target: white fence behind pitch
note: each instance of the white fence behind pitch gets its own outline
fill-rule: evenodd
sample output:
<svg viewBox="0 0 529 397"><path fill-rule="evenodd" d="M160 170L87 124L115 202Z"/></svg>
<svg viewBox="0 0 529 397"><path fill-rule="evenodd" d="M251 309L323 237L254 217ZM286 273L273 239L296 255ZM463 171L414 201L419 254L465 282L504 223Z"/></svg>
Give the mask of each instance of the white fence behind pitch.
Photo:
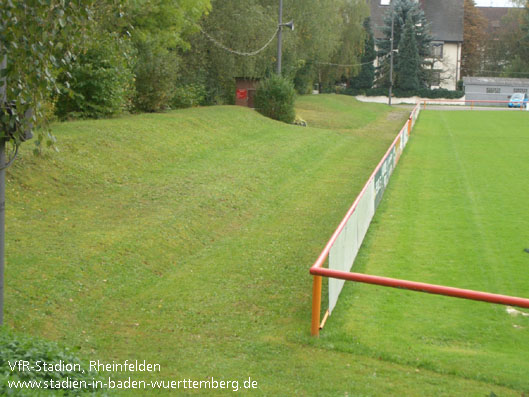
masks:
<svg viewBox="0 0 529 397"><path fill-rule="evenodd" d="M389 182L390 177L409 139L409 131L413 128L421 107L418 104L412 112L408 121L397 136L381 161L367 182L359 197L355 201L356 205L330 249L329 254L329 268L349 272L353 264L383 194ZM344 280L329 278L329 313L332 313L344 284Z"/></svg>

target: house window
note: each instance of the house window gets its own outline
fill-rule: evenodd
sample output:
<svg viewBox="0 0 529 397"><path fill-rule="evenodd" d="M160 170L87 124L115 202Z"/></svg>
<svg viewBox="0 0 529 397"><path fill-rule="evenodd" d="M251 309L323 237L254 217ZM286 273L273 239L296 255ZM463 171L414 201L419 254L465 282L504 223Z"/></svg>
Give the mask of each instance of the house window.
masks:
<svg viewBox="0 0 529 397"><path fill-rule="evenodd" d="M501 93L501 88L495 87L487 87L486 89L486 93L489 94L497 94Z"/></svg>
<svg viewBox="0 0 529 397"><path fill-rule="evenodd" d="M527 93L528 91L528 89L526 88L514 88L513 91L513 93Z"/></svg>
<svg viewBox="0 0 529 397"><path fill-rule="evenodd" d="M443 58L443 51L444 43L437 43L433 42L432 45L431 52L432 50L432 56L436 58L441 59Z"/></svg>
<svg viewBox="0 0 529 397"><path fill-rule="evenodd" d="M441 70L432 70L431 73L431 86L440 86L441 84Z"/></svg>
<svg viewBox="0 0 529 397"><path fill-rule="evenodd" d="M380 5L390 5L390 1L392 0L380 0Z"/></svg>

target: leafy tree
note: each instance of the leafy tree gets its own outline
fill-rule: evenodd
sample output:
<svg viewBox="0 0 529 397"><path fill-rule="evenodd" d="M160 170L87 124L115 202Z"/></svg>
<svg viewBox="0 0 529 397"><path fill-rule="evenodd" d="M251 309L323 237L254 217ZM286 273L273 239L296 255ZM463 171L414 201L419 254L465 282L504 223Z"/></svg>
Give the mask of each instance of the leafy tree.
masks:
<svg viewBox="0 0 529 397"><path fill-rule="evenodd" d="M56 114L61 118L84 117L97 118L110 116L119 113L129 106L134 87L133 73L131 67L131 52L127 42L112 35L100 35L101 39L90 44L87 49L76 58L68 72L59 74L59 81L70 87L61 89L61 93L58 97L56 105Z"/></svg>
<svg viewBox="0 0 529 397"><path fill-rule="evenodd" d="M290 79L295 80L298 92L307 92L312 86L314 80L320 78L333 82L344 74L350 76L358 72L353 68L346 69L329 65L328 63L352 64L357 63L363 44L362 22L368 11L364 0L290 0L284 2L283 21L295 20L295 31L284 30L283 39L283 49L282 74ZM234 102L234 77L247 77L262 78L275 71L277 49L275 39L265 50L254 56L243 56L227 51L201 33L191 38L193 50L182 54L185 67L185 80L178 83L183 85L190 84L196 79L206 84L208 101ZM212 10L201 22L201 29L226 47L245 52L255 50L266 43L274 34L277 29L278 0L212 0Z"/></svg>
<svg viewBox="0 0 529 397"><path fill-rule="evenodd" d="M348 0L292 0L284 3L284 21L294 20L296 27L295 31L283 34L283 75L293 78L302 65L311 63L315 68L315 73L330 74L329 68L321 63L355 63L356 59L346 61L349 57L349 45L343 41L345 30L354 29L354 23L356 19L353 9L358 9L357 1L348 2ZM272 14L277 21L277 0L265 0ZM343 43L346 52L341 59L338 49ZM337 69L333 67L333 73Z"/></svg>
<svg viewBox="0 0 529 397"><path fill-rule="evenodd" d="M166 51L147 42L138 46L138 58L135 69L135 82L136 94L133 99L133 104L137 110L147 112L154 112L164 110L168 108L173 97L175 88L176 76L175 70L177 63L176 53L173 51Z"/></svg>
<svg viewBox="0 0 529 397"><path fill-rule="evenodd" d="M405 24L409 16L410 16L414 31L417 48L420 60L419 82L420 86L428 86L429 78L429 71L431 52L431 45L432 37L430 33L429 24L426 19L423 10L420 8L419 3L413 0L393 0L392 5L384 17L384 25L382 29L384 36L382 40L377 40L378 54L380 64L377 70L377 77L376 86L389 87L390 58L392 13L394 17L394 43L400 43ZM398 79L399 54L394 54L394 77ZM395 50L398 45L394 45Z"/></svg>
<svg viewBox="0 0 529 397"><path fill-rule="evenodd" d="M76 67L77 74L84 72L84 79L91 79L91 83L79 83L72 87L67 96L63 95L58 110L62 112L69 106L69 115L75 112L83 115L98 116L107 109L107 115L119 111L125 104L132 103L139 111L158 111L168 107L173 96L178 72L179 59L177 50L190 48L189 37L196 28L195 21L210 9L210 0L107 0L96 4L94 8L95 41L87 46L89 56L82 56ZM134 72L133 97L129 102L130 74L131 68ZM110 46L115 47L108 52Z"/></svg>
<svg viewBox="0 0 529 397"><path fill-rule="evenodd" d="M464 38L462 47L461 74L464 76L473 76L479 74L483 62L483 58L486 34L485 33L487 22L479 10L476 8L474 0L464 0Z"/></svg>
<svg viewBox="0 0 529 397"><path fill-rule="evenodd" d="M182 72L178 80L178 86L193 84L197 81L204 83L208 102L234 103L235 87L234 77L251 77L260 78L270 73L274 68L276 49L274 45L270 45L262 51L252 56L237 54L252 52L264 46L277 30L277 12L272 14L272 10L262 5L257 0L213 0L211 12L200 23L201 31L191 38L192 49L188 51L180 51L183 63ZM232 50L227 52L226 47Z"/></svg>
<svg viewBox="0 0 529 397"><path fill-rule="evenodd" d="M195 30L195 22L211 9L210 0L127 0L124 7L121 7L121 11L124 15L126 22L131 29L130 32L135 43L148 43L152 47L168 49L185 48L189 48L189 43L187 37Z"/></svg>
<svg viewBox="0 0 529 397"><path fill-rule="evenodd" d="M55 113L61 118L86 117L92 117L96 118L110 116L130 107L130 101L134 91L132 68L135 58L135 52L131 42L129 31L133 30L129 23L125 10L130 0L107 0L95 2L92 7L92 16L90 22L90 34L79 48L78 54L71 64L68 70L62 70L58 75L58 79L62 86L60 95L52 97L55 101Z"/></svg>
<svg viewBox="0 0 529 397"><path fill-rule="evenodd" d="M358 73L360 67L358 66L363 49L366 32L363 27L363 23L368 14L366 3L355 1L344 1L340 8L341 21L338 23L342 26L342 30L330 58L331 65L320 67L319 74L319 82L325 84L334 86L336 81L347 82Z"/></svg>
<svg viewBox="0 0 529 397"><path fill-rule="evenodd" d="M416 41L414 27L411 15L408 15L398 47L399 51L398 62L398 77L396 87L407 91L417 90L419 86L420 59Z"/></svg>
<svg viewBox="0 0 529 397"><path fill-rule="evenodd" d="M375 68L373 63L376 59L375 42L374 35L371 26L370 18L366 18L363 25L365 32L364 50L361 59L361 69L359 73L355 78L351 80L351 85L353 88L364 89L369 89L373 86L375 75Z"/></svg>
<svg viewBox="0 0 529 397"><path fill-rule="evenodd" d="M488 37L485 44L486 48L484 52L484 75L511 77L529 77L529 72L526 65L529 63L529 12L527 6L524 8L511 8L506 16L504 16L501 20L499 29L490 37Z"/></svg>
<svg viewBox="0 0 529 397"><path fill-rule="evenodd" d="M515 43L515 50L511 51L512 56L507 64L505 75L511 77L529 77L529 2L525 1L526 7L520 10L518 17L520 21L520 33Z"/></svg>
<svg viewBox="0 0 529 397"><path fill-rule="evenodd" d="M30 122L37 126L46 124L45 106L53 92L58 93L60 85L57 79L58 73L69 65L82 44L88 41L90 25L93 15L94 0L50 0L46 1L26 0L13 1L9 0L2 2L0 9L0 60L5 59L7 67L2 75L6 84L6 100L14 104L12 121L26 125ZM46 139L49 145L53 145L53 138L42 129L38 129L36 138L37 150ZM25 119L24 115L28 109L33 109L34 114L31 121ZM9 117L4 109L0 113L3 123L7 122ZM20 134L7 137L18 143L23 139Z"/></svg>
<svg viewBox="0 0 529 397"><path fill-rule="evenodd" d="M486 37L486 49L484 52L484 75L500 76L503 72L505 67L513 58L517 52L518 41L521 35L521 28L522 17L518 9L511 9L506 16L501 19L500 26L497 31Z"/></svg>
<svg viewBox="0 0 529 397"><path fill-rule="evenodd" d="M196 21L209 12L211 5L209 0L128 0L121 9L125 22L120 24L125 34L129 34L136 50L137 62L134 69L136 90L133 102L137 110L146 111L157 111L168 108L173 97L172 93L176 88L176 83L178 75L179 51L191 48L189 38L196 29Z"/></svg>

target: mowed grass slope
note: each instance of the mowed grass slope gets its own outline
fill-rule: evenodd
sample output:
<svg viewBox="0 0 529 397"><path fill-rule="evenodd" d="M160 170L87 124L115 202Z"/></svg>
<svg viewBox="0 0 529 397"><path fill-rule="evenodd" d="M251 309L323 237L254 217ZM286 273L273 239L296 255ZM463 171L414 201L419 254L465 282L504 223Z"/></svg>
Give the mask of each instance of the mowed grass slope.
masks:
<svg viewBox="0 0 529 397"><path fill-rule="evenodd" d="M529 254L523 250L529 247L529 213L527 209L529 187L527 183L529 143L528 114L500 112L445 112L423 111L414 131L412 139L396 170L355 265L355 270L365 273L529 298ZM529 389L529 317L509 315L504 306L350 283L343 291L337 307L323 334L327 344L334 350L354 352L396 363L407 364L436 372L489 382L528 393Z"/></svg>
<svg viewBox="0 0 529 397"><path fill-rule="evenodd" d="M404 121L409 112L382 106L360 104L351 98L331 96L299 98L300 112L309 107L316 117L305 116L312 128L289 126L269 120L248 109L233 107L202 108L108 120L61 123L52 127L62 151L43 159L32 158L29 144L7 175L6 322L13 329L79 347L83 357L105 361L144 360L161 365L161 373L119 373L112 376L140 380L205 380L209 378L242 381L250 377L258 383L257 395L370 395L391 394L422 395L452 388L464 395L488 392L489 384L426 372L417 374L412 367L327 349L322 342L309 337L311 282L308 269ZM332 129L316 128L326 108L334 111ZM205 395L210 391L186 389L178 393ZM145 395L148 391L124 391L132 395ZM339 122L342 118L357 120L352 124Z"/></svg>

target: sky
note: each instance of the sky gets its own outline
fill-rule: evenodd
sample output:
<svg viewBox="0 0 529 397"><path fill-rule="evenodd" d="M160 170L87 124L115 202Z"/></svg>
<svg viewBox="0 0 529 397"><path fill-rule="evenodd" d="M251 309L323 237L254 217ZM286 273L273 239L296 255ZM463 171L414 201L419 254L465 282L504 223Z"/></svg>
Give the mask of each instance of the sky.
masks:
<svg viewBox="0 0 529 397"><path fill-rule="evenodd" d="M483 6L490 7L488 6L499 7L507 7L512 6L512 4L510 0L475 0L476 5L479 6Z"/></svg>

